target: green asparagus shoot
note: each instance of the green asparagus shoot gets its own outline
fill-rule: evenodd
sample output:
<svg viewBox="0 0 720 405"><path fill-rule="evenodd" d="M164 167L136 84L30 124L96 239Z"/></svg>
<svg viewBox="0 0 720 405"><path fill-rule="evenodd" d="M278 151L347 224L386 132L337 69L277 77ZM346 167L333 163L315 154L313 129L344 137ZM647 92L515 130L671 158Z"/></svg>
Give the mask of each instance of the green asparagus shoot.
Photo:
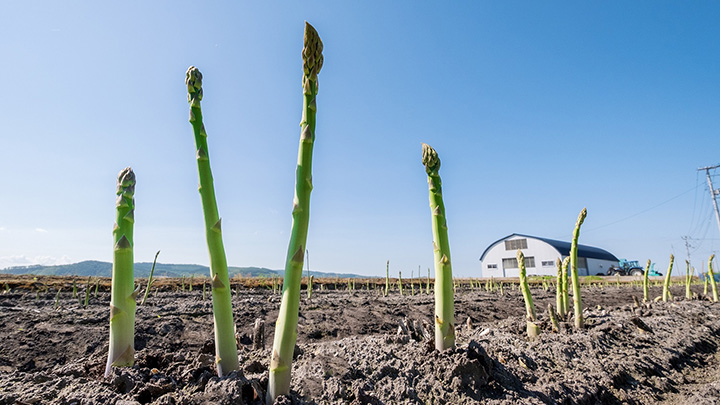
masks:
<svg viewBox="0 0 720 405"><path fill-rule="evenodd" d="M686 278L685 282L686 290L686 297L687 301L692 299L691 284L692 277L690 267L690 263L687 259L686 262Z"/></svg>
<svg viewBox="0 0 720 405"><path fill-rule="evenodd" d="M665 303L666 302L671 299L670 296L669 291L671 275L674 261L674 256L672 253L670 256L670 261L667 273L664 281L663 288L662 299Z"/></svg>
<svg viewBox="0 0 720 405"><path fill-rule="evenodd" d="M574 309L574 316L575 326L578 330L584 328L584 320L582 311L581 290L578 273L577 262L578 262L577 253L577 248L580 228L587 215L587 210L585 207L579 215L574 230L570 253L570 263L572 278Z"/></svg>
<svg viewBox="0 0 720 405"><path fill-rule="evenodd" d="M160 252L160 250L158 250L155 255L154 259L149 276L147 284L143 298L140 305L144 305L146 301L151 287L153 282L153 277L156 264L158 256Z"/></svg>
<svg viewBox="0 0 720 405"><path fill-rule="evenodd" d="M451 259L444 202L442 196L442 185L439 171L441 163L437 153L431 146L422 143L422 162L425 167L429 189L429 196L432 224L435 273L435 350L442 351L455 346L454 294L454 285L452 275Z"/></svg>
<svg viewBox="0 0 720 405"><path fill-rule="evenodd" d="M716 255L712 254L709 259L708 264L708 276L710 284L712 288L713 300L713 302L718 302L718 291L716 283L714 276L714 273L712 265L713 260L715 256Z"/></svg>
<svg viewBox="0 0 720 405"><path fill-rule="evenodd" d="M521 250L517 250L517 260L519 268L519 272L520 288L525 302L526 310L526 320L527 334L529 339L535 339L540 333L539 326L535 323L536 319L536 313L532 297L526 275L526 268L524 255Z"/></svg>
<svg viewBox="0 0 720 405"><path fill-rule="evenodd" d="M558 310L558 313L561 318L565 318L564 310L563 293L563 284L562 265L562 261L559 257L556 262L557 273L556 284L556 306Z"/></svg>
<svg viewBox="0 0 720 405"><path fill-rule="evenodd" d="M403 293L403 289L402 276L401 271L399 271L398 284L399 293L402 297L404 295Z"/></svg>
<svg viewBox="0 0 720 405"><path fill-rule="evenodd" d="M267 402L272 404L278 396L289 394L291 375L291 363L297 336L298 316L303 262L309 223L310 197L312 186L312 157L315 135L317 104L316 99L318 88L318 75L323 65L322 42L316 30L306 22L302 55L303 59L303 107L301 123L301 132L296 173L295 194L292 215L293 220L286 262L281 304L276 325L269 371Z"/></svg>
<svg viewBox="0 0 720 405"><path fill-rule="evenodd" d="M649 258L646 265L646 266L644 270L643 279L643 302L649 302L649 273L651 264L651 260Z"/></svg>
<svg viewBox="0 0 720 405"><path fill-rule="evenodd" d="M387 296L389 292L390 285L389 278L389 261L388 259L386 266L386 283L384 292L384 296Z"/></svg>
<svg viewBox="0 0 720 405"><path fill-rule="evenodd" d="M55 299L55 302L54 306L56 310L59 306L59 299L60 293L62 289L61 287L60 287L57 292Z"/></svg>
<svg viewBox="0 0 720 405"><path fill-rule="evenodd" d="M136 181L134 171L129 167L124 169L119 173L117 183L116 219L113 231L114 240L110 311L110 338L108 358L105 373L106 378L110 376L112 366L132 366L134 362L134 333L137 290L134 285L133 254L134 243L133 234L135 204L134 199L134 193ZM73 282L74 294L76 288Z"/></svg>
<svg viewBox="0 0 720 405"><path fill-rule="evenodd" d="M192 65L186 72L186 83L190 108L190 116L189 120L192 126L196 148L196 159L199 177L199 188L204 216L205 232L210 259L210 269L214 322L216 360L218 375L223 376L239 368L231 299L231 294L226 255L222 238L221 221L218 211L208 151L207 135L202 117L201 102L203 97L202 82L202 73Z"/></svg>

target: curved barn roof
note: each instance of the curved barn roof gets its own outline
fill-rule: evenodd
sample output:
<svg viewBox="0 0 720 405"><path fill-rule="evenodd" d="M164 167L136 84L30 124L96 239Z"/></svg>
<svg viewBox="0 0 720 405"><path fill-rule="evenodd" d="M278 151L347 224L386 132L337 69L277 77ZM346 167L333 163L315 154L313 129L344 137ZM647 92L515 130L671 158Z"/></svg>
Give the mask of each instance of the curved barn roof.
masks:
<svg viewBox="0 0 720 405"><path fill-rule="evenodd" d="M571 246L571 242L560 241L552 239L528 235L514 233L498 240L489 245L482 254L480 258L481 262L489 250L497 244L514 236L529 238L540 240L550 245L558 251L563 256L569 256ZM590 258L613 261L618 261L618 258L609 252L603 249L595 247L579 244L578 247L578 256L581 257Z"/></svg>

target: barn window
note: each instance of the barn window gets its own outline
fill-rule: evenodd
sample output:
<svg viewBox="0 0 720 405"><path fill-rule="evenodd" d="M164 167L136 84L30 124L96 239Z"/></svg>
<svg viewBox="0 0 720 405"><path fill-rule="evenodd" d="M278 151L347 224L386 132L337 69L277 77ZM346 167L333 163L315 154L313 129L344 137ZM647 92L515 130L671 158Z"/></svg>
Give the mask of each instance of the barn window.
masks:
<svg viewBox="0 0 720 405"><path fill-rule="evenodd" d="M554 265L553 261L542 261L541 264L544 267L549 267Z"/></svg>
<svg viewBox="0 0 720 405"><path fill-rule="evenodd" d="M487 267L489 269L497 269L497 264L488 264Z"/></svg>
<svg viewBox="0 0 720 405"><path fill-rule="evenodd" d="M518 268L518 263L516 258L506 258L504 259L503 260L503 268L507 269ZM525 257L525 267L528 268L534 268L535 266L535 262L534 257Z"/></svg>
<svg viewBox="0 0 720 405"><path fill-rule="evenodd" d="M505 250L508 251L515 251L521 249L526 249L528 248L527 243L527 239L516 239L514 240L506 240L505 243Z"/></svg>

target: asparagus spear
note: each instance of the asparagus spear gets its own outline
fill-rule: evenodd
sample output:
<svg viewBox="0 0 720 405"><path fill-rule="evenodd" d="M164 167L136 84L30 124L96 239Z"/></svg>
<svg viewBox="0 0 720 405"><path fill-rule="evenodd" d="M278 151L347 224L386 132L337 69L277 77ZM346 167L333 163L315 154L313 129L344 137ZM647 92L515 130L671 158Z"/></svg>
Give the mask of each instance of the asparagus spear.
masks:
<svg viewBox="0 0 720 405"><path fill-rule="evenodd" d="M649 273L651 264L651 260L649 258L648 260L644 271L643 278L643 302L648 302L649 300Z"/></svg>
<svg viewBox="0 0 720 405"><path fill-rule="evenodd" d="M154 270L156 265L157 258L160 252L160 250L159 249L156 253L151 269L148 280L146 289L143 298L140 305L144 305L148 296L150 289L152 285L153 279Z"/></svg>
<svg viewBox="0 0 720 405"><path fill-rule="evenodd" d="M134 241L133 236L134 214L134 193L136 181L134 172L128 166L119 173L117 181L116 219L113 231L114 240L110 311L110 337L108 359L105 372L105 378L110 375L112 366L132 366L134 362L134 331L137 291L134 286L133 257L133 249Z"/></svg>
<svg viewBox="0 0 720 405"><path fill-rule="evenodd" d="M422 143L422 161L428 177L429 197L432 219L433 243L435 270L435 283L434 287L435 297L435 349L441 351L455 346L454 313L454 301L452 271L444 203L442 197L442 186L439 171L441 163L436 151L431 146Z"/></svg>
<svg viewBox="0 0 720 405"><path fill-rule="evenodd" d="M316 30L306 21L302 54L303 60L303 108L301 124L301 133L296 174L295 194L292 215L293 219L285 269L281 305L276 324L269 374L267 402L272 403L278 396L288 394L291 380L291 363L297 336L297 329L300 294L300 288L309 221L310 197L312 186L312 155L315 136L316 112L316 97L318 89L318 76L323 64L323 44Z"/></svg>
<svg viewBox="0 0 720 405"><path fill-rule="evenodd" d="M533 339L540 335L540 331L539 326L535 323L536 319L536 315L535 308L526 275L526 268L524 255L521 250L518 250L516 255L519 269L519 280L521 292L522 292L526 308L526 330L529 339Z"/></svg>
<svg viewBox="0 0 720 405"><path fill-rule="evenodd" d="M192 66L186 72L186 82L190 107L190 122L192 126L196 145L196 155L199 177L199 186L204 216L206 238L209 250L216 354L216 359L218 375L223 376L239 368L231 299L231 295L226 257L222 239L221 222L218 212L208 152L207 136L203 122L200 102L203 96L202 85L202 74L196 67Z"/></svg>
<svg viewBox="0 0 720 405"><path fill-rule="evenodd" d="M582 305L578 272L577 265L577 250L580 228L587 215L587 211L584 207L579 215L574 230L570 253L570 258L571 274L573 290L574 312L575 327L581 330L584 326L584 321L582 311Z"/></svg>
<svg viewBox="0 0 720 405"><path fill-rule="evenodd" d="M662 299L665 303L666 302L670 299L670 293L669 289L670 285L670 280L673 266L674 262L674 256L672 253L670 256L670 260L669 267L664 281L663 288Z"/></svg>
<svg viewBox="0 0 720 405"><path fill-rule="evenodd" d="M718 292L716 282L714 277L714 273L712 265L713 260L715 256L716 255L712 254L709 259L708 264L708 272L706 278L707 279L709 279L710 284L712 288L713 300L714 302L718 302Z"/></svg>

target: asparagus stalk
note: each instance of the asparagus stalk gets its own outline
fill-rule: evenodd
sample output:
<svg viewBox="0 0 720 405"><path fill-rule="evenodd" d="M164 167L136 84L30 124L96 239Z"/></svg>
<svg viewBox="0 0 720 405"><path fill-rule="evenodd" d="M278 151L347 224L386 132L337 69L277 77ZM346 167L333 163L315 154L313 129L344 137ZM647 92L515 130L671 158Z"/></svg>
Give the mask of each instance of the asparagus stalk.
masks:
<svg viewBox="0 0 720 405"><path fill-rule="evenodd" d="M134 172L128 166L119 173L117 181L116 219L113 231L114 240L110 311L110 333L109 350L105 373L105 377L109 377L112 366L132 366L134 362L134 340L136 301L137 291L134 286L133 255L134 240L133 236L134 216L134 193L136 181ZM74 282L74 295L76 290Z"/></svg>
<svg viewBox="0 0 720 405"><path fill-rule="evenodd" d="M278 396L289 394L292 356L297 337L297 331L300 288L309 221L310 197L312 186L312 154L315 137L316 115L316 97L318 90L318 76L323 64L323 44L316 30L306 21L302 55L303 59L303 108L301 124L301 133L296 174L295 194L292 214L293 220L286 262L281 305L276 325L269 374L267 402L272 403Z"/></svg>
<svg viewBox="0 0 720 405"><path fill-rule="evenodd" d="M403 290L402 275L400 270L399 272L398 283L398 287L400 296L403 296Z"/></svg>
<svg viewBox="0 0 720 405"><path fill-rule="evenodd" d="M210 261L210 270L212 294L216 356L218 375L223 376L239 368L231 299L231 295L226 257L222 239L221 222L218 212L208 151L207 136L203 122L200 102L203 96L202 85L202 74L196 67L192 66L187 70L185 83L188 91L188 101L190 105L190 116L189 120L192 126L196 145L196 155L199 177L199 189L203 208L206 239L208 246Z"/></svg>
<svg viewBox="0 0 720 405"><path fill-rule="evenodd" d="M524 255L521 250L517 250L517 258L519 269L519 276L520 288L525 302L526 310L526 322L528 338L533 339L537 337L540 333L540 329L536 323L536 314L534 305L529 286L527 281L525 261Z"/></svg>
<svg viewBox="0 0 720 405"><path fill-rule="evenodd" d="M718 302L718 292L716 282L714 278L714 273L712 265L713 260L715 256L716 255L712 254L709 259L708 264L708 272L707 276L712 289L713 299L714 302Z"/></svg>
<svg viewBox="0 0 720 405"><path fill-rule="evenodd" d="M690 263L687 259L686 262L686 278L685 282L686 290L686 299L690 300L692 299L691 284L690 285L692 278L690 268Z"/></svg>
<svg viewBox="0 0 720 405"><path fill-rule="evenodd" d="M435 275L434 291L435 295L435 349L441 351L455 346L454 313L454 288L452 274L451 259L444 205L442 197L442 185L439 171L441 163L437 153L431 146L422 143L422 161L428 177L430 207L432 216L433 245L434 253Z"/></svg>
<svg viewBox="0 0 720 405"><path fill-rule="evenodd" d="M580 228L587 215L587 209L585 207L579 215L573 232L573 238L570 253L570 263L572 278L574 309L574 315L575 327L581 330L584 326L584 321L582 311L582 304L580 290L580 286L577 265L577 248Z"/></svg>
<svg viewBox="0 0 720 405"><path fill-rule="evenodd" d="M674 256L672 253L670 256L670 261L668 270L664 281L663 288L662 298L663 302L667 302L670 298L670 293L669 289L670 285L670 280L673 266L674 262Z"/></svg>
<svg viewBox="0 0 720 405"><path fill-rule="evenodd" d="M562 261L559 257L556 262L557 273L556 282L556 305L557 311L560 317L564 319L565 317L564 309L563 292L563 277L562 272L563 270Z"/></svg>
<svg viewBox="0 0 720 405"><path fill-rule="evenodd" d="M563 259L562 264L562 288L563 308L563 312L565 319L569 313L570 308L569 307L569 271L570 256L568 256Z"/></svg>
<svg viewBox="0 0 720 405"><path fill-rule="evenodd" d="M649 258L646 265L646 266L644 270L643 279L643 302L648 302L649 300L649 273L651 264L651 260Z"/></svg>
<svg viewBox="0 0 720 405"><path fill-rule="evenodd" d="M154 270L156 265L157 258L160 252L160 250L159 249L156 253L148 280L147 284L143 298L140 305L144 305L148 296L150 289L152 285L153 279Z"/></svg>

